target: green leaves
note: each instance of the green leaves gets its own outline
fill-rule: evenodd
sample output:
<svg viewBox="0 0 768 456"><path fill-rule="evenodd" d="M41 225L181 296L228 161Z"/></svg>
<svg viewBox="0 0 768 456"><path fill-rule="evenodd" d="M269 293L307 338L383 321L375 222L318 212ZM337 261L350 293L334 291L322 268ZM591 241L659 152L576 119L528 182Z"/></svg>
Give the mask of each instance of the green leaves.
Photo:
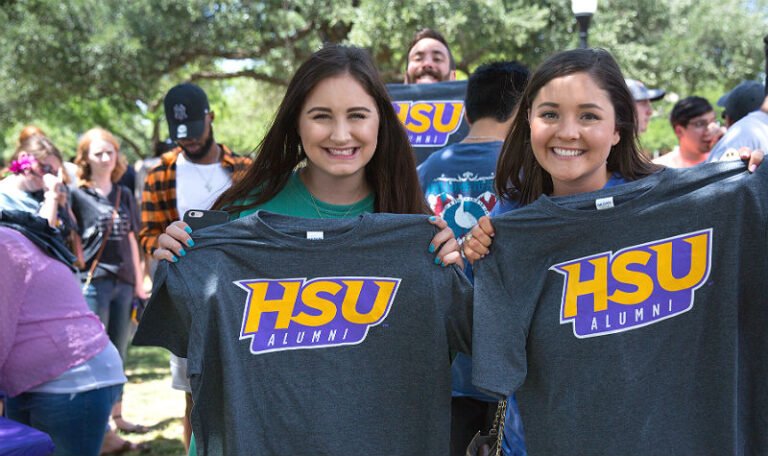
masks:
<svg viewBox="0 0 768 456"><path fill-rule="evenodd" d="M210 92L214 110L233 114L217 118L217 139L249 151L257 145L286 84L298 65L325 41L356 44L370 49L384 78L389 82L402 81L408 43L416 30L429 26L442 32L449 41L463 77L482 62L514 58L533 68L552 52L577 46L576 23L566 0L434 0L415 2L396 0L231 0L219 1L187 0L69 0L19 0L0 3L0 50L0 129L10 146L21 124L33 122L49 126L57 144L71 144L78 133L97 124L116 130L135 144L135 154L147 154L153 141L164 139L166 130L161 105L162 96L173 84L192 79ZM765 69L761 35L766 30L767 0L600 0L589 34L590 45L607 48L616 55L626 75L686 96L700 91L722 93L743 79L754 79ZM7 145L3 157L11 153Z"/></svg>

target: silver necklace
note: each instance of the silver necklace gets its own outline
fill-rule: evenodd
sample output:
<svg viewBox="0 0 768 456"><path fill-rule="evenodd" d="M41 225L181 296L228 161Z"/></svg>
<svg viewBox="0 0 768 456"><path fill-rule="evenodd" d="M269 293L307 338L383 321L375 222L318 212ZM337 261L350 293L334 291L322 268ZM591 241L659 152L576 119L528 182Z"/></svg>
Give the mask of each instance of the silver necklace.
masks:
<svg viewBox="0 0 768 456"><path fill-rule="evenodd" d="M207 173L200 171L197 164L190 162L189 163L200 177L203 182L205 188L209 194L212 190L211 182L213 178L213 174L208 172L209 176L206 180L205 175ZM199 165L202 166L207 166L205 165Z"/></svg>
<svg viewBox="0 0 768 456"><path fill-rule="evenodd" d="M494 136L470 136L472 135L464 137L462 141L470 140L471 141L488 142L503 141L503 138L499 138Z"/></svg>
<svg viewBox="0 0 768 456"><path fill-rule="evenodd" d="M316 202L316 200L312 193L307 189L307 192L309 195L314 208L319 218L330 218L332 217L327 217L322 214ZM350 214L351 210L355 207L356 203L352 203L348 208L344 214L340 217L338 218L345 218Z"/></svg>
<svg viewBox="0 0 768 456"><path fill-rule="evenodd" d="M213 173L208 173L209 176L206 180L205 175L197 166L208 166L206 165L199 165L193 162L185 157L187 161L193 168L201 179L203 181L205 189L210 193L212 191L212 187L211 183L213 179L214 175ZM217 159L212 164L218 164L221 154L221 150L217 147Z"/></svg>

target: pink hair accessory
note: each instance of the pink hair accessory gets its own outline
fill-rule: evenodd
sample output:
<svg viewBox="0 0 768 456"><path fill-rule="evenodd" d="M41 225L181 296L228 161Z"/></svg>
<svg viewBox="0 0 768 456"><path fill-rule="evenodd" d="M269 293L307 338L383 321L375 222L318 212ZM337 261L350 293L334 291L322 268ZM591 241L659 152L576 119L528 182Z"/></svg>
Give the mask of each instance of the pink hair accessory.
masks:
<svg viewBox="0 0 768 456"><path fill-rule="evenodd" d="M15 174L23 174L26 170L30 170L36 162L35 157L27 155L16 159L12 161L9 166L9 171Z"/></svg>

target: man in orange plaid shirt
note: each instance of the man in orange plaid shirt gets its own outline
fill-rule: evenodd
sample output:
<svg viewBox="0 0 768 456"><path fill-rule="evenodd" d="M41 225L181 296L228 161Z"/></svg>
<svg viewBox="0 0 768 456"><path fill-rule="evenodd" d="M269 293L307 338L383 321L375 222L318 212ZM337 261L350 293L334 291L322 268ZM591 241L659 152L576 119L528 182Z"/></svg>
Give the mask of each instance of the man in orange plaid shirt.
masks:
<svg viewBox="0 0 768 456"><path fill-rule="evenodd" d="M148 173L144 186L141 209L142 227L139 233L140 244L149 257L158 246L158 238L171 223L180 219L180 215L191 209L209 209L222 192L231 186L233 179L250 165L252 159L235 155L225 145L216 143L213 132L214 112L210 110L206 93L194 84L186 83L172 87L164 99L165 113L171 139L176 143L177 147L161 156L161 162ZM187 404L184 422L184 442L188 449L191 429L188 421L192 403L189 382L186 373L186 360L171 355L171 368L173 380L173 388L185 391Z"/></svg>
<svg viewBox="0 0 768 456"><path fill-rule="evenodd" d="M194 84L187 83L173 87L165 97L164 104L170 135L177 147L161 156L161 163L148 173L144 187L142 201L142 227L139 235L141 247L149 256L157 247L157 239L171 223L179 219L187 209L208 209L220 194L231 185L233 177L245 169L251 162L250 158L237 156L226 145L215 143L213 131L214 112L210 110L205 92Z"/></svg>

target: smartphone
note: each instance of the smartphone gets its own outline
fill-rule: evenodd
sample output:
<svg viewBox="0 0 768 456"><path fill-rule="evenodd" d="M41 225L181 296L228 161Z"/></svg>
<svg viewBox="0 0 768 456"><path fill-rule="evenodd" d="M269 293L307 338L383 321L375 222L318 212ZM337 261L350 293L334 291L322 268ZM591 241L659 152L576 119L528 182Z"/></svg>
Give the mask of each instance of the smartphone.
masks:
<svg viewBox="0 0 768 456"><path fill-rule="evenodd" d="M221 224L225 223L229 221L229 215L226 211L214 210L207 210L191 209L186 211L183 217L183 221L191 227L193 231L210 226Z"/></svg>

